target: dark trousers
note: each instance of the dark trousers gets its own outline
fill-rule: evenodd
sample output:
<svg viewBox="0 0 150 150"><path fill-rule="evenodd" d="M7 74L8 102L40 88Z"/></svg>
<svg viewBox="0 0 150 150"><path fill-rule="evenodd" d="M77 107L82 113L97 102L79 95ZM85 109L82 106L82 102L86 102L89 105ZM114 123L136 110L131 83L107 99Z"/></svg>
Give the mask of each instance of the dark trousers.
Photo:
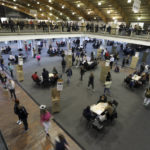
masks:
<svg viewBox="0 0 150 150"><path fill-rule="evenodd" d="M113 63L114 62L110 62L110 67L112 70Z"/></svg>
<svg viewBox="0 0 150 150"><path fill-rule="evenodd" d="M83 74L82 73L80 74L81 76L80 80L82 81L83 79Z"/></svg>
<svg viewBox="0 0 150 150"><path fill-rule="evenodd" d="M15 89L10 89L9 92L10 90L11 98L13 98L13 95L16 101L17 97L16 99Z"/></svg>
<svg viewBox="0 0 150 150"><path fill-rule="evenodd" d="M63 65L62 70L63 74L65 71L65 67Z"/></svg>
<svg viewBox="0 0 150 150"><path fill-rule="evenodd" d="M10 74L11 72L11 76L13 79L14 75L13 77L13 71L11 69Z"/></svg>
<svg viewBox="0 0 150 150"><path fill-rule="evenodd" d="M27 130L28 129L28 125L27 118L23 118L25 119L21 119L24 125L24 129Z"/></svg>
<svg viewBox="0 0 150 150"><path fill-rule="evenodd" d="M93 90L94 88L94 82L88 82L88 88L91 84Z"/></svg>

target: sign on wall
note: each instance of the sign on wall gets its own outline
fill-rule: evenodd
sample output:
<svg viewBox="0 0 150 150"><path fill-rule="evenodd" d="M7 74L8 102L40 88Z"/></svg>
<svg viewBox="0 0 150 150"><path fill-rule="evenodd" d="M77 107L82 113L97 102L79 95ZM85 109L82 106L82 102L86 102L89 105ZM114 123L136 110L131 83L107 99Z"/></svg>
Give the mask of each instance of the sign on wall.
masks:
<svg viewBox="0 0 150 150"><path fill-rule="evenodd" d="M134 13L138 13L140 9L141 1L139 0L134 0L133 6L132 9Z"/></svg>

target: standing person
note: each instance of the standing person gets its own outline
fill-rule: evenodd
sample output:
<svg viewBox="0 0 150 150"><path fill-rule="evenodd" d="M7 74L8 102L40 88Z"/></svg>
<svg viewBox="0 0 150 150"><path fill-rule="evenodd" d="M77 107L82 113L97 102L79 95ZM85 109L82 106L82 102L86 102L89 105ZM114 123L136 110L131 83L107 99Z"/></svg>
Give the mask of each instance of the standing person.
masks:
<svg viewBox="0 0 150 150"><path fill-rule="evenodd" d="M2 56L1 56L0 60L0 64L3 71L4 71L4 60Z"/></svg>
<svg viewBox="0 0 150 150"><path fill-rule="evenodd" d="M33 49L33 58L37 57L36 56L36 51L34 47Z"/></svg>
<svg viewBox="0 0 150 150"><path fill-rule="evenodd" d="M72 53L72 66L74 66L75 58L74 53Z"/></svg>
<svg viewBox="0 0 150 150"><path fill-rule="evenodd" d="M36 58L38 62L39 65L41 57L39 53L36 57Z"/></svg>
<svg viewBox="0 0 150 150"><path fill-rule="evenodd" d="M17 100L15 92L15 82L13 80L9 79L8 81L8 85L7 85L11 95L11 97L12 99L14 95L15 100Z"/></svg>
<svg viewBox="0 0 150 150"><path fill-rule="evenodd" d="M81 76L80 80L82 81L83 80L83 76L85 72L85 70L83 66L81 66L80 69L80 76Z"/></svg>
<svg viewBox="0 0 150 150"><path fill-rule="evenodd" d="M125 65L126 61L125 56L122 61L122 69Z"/></svg>
<svg viewBox="0 0 150 150"><path fill-rule="evenodd" d="M40 108L40 114L41 122L43 126L47 136L49 137L50 135L49 134L50 122L51 114L47 111L46 106L47 105L41 105Z"/></svg>
<svg viewBox="0 0 150 150"><path fill-rule="evenodd" d="M9 64L8 62L8 70L10 71L12 79L14 77L13 74L13 67L10 62Z"/></svg>
<svg viewBox="0 0 150 150"><path fill-rule="evenodd" d="M69 85L70 81L72 74L72 69L70 67L66 70L67 78L67 82Z"/></svg>
<svg viewBox="0 0 150 150"><path fill-rule="evenodd" d="M146 89L145 94L144 103L142 103L146 106L148 106L150 103L150 87Z"/></svg>
<svg viewBox="0 0 150 150"><path fill-rule="evenodd" d="M58 134L58 137L55 142L55 150L69 150L69 146L65 138L62 134Z"/></svg>
<svg viewBox="0 0 150 150"><path fill-rule="evenodd" d="M88 90L90 85L91 85L94 93L95 89L94 91L94 76L92 72L91 73L89 77L88 86Z"/></svg>
<svg viewBox="0 0 150 150"><path fill-rule="evenodd" d="M111 74L112 73L108 72L106 77L106 81L111 81L112 79Z"/></svg>
<svg viewBox="0 0 150 150"><path fill-rule="evenodd" d="M110 96L110 89L112 82L111 80L106 80L108 81L105 81L104 87L105 86L104 90L104 94L106 94L106 92L108 92Z"/></svg>
<svg viewBox="0 0 150 150"><path fill-rule="evenodd" d="M110 61L110 67L112 70L114 59L114 58L115 57L111 56Z"/></svg>
<svg viewBox="0 0 150 150"><path fill-rule="evenodd" d="M62 60L62 64L61 62L62 66L62 71L64 74L66 66L66 62L63 58Z"/></svg>
<svg viewBox="0 0 150 150"><path fill-rule="evenodd" d="M18 109L18 115L22 122L23 122L25 131L29 130L28 129L28 121L27 123L28 114L24 106L20 106L19 104Z"/></svg>
<svg viewBox="0 0 150 150"><path fill-rule="evenodd" d="M17 122L18 125L21 125L22 121L21 123L21 119L19 115L19 102L20 104L19 100L15 100L14 109L14 113L18 116L19 120Z"/></svg>

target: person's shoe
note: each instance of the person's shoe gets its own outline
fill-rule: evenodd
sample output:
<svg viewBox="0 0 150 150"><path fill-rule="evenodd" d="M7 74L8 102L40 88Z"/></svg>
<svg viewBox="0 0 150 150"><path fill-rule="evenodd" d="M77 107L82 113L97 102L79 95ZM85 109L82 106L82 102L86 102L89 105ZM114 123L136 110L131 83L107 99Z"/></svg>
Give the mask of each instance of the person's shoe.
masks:
<svg viewBox="0 0 150 150"><path fill-rule="evenodd" d="M15 123L19 124L20 120L19 120Z"/></svg>
<svg viewBox="0 0 150 150"><path fill-rule="evenodd" d="M51 136L47 133L46 136L49 137Z"/></svg>
<svg viewBox="0 0 150 150"><path fill-rule="evenodd" d="M18 125L21 125L22 123L23 122L19 121Z"/></svg>

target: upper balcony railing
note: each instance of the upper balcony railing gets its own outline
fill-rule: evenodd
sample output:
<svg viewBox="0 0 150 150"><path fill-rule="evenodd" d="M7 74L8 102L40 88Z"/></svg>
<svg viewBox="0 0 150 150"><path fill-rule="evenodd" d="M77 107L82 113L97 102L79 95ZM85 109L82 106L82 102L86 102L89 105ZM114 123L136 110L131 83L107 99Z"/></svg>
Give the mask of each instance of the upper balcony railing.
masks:
<svg viewBox="0 0 150 150"><path fill-rule="evenodd" d="M30 24L18 25L14 24L16 25L5 25L0 27L0 36L5 35L16 34L20 35L29 34L45 34L68 33L72 34L76 33L81 34L79 33L93 34L107 36L121 37L135 39L150 41L150 30L132 29L126 28L124 29L107 27L107 28L95 26L91 27L83 26L70 26L52 25L40 25Z"/></svg>

